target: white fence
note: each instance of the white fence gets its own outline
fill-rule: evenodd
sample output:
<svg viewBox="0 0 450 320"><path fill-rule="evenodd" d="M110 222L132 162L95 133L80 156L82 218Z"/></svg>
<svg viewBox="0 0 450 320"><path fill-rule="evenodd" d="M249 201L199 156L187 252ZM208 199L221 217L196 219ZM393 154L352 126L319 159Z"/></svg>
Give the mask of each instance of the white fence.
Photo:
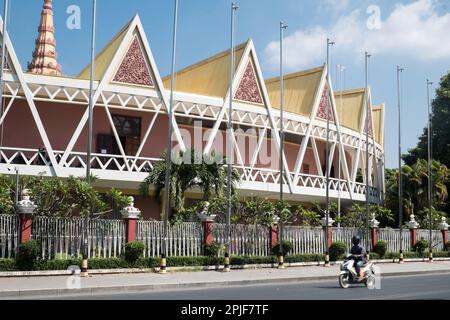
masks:
<svg viewBox="0 0 450 320"><path fill-rule="evenodd" d="M32 232L32 239L41 243L42 255L42 259L60 259L79 258L83 253L83 247L84 219L78 218L58 218L36 217L33 219ZM108 258L120 256L123 251L125 240L125 225L123 220L90 220L88 226L88 250L89 258Z"/></svg>
<svg viewBox="0 0 450 320"><path fill-rule="evenodd" d="M314 254L324 253L325 243L325 237L323 229L319 227L308 227L288 226L284 226L283 231L283 239L291 242L293 246L291 254L307 254L305 253Z"/></svg>
<svg viewBox="0 0 450 320"><path fill-rule="evenodd" d="M442 235L441 231L437 230L432 230L431 238L431 243L434 251L443 249L443 244ZM429 230L423 229L418 229L417 232L417 241L421 240L422 238L427 241L429 241L430 239L430 234Z"/></svg>
<svg viewBox="0 0 450 320"><path fill-rule="evenodd" d="M18 216L14 215L0 215L0 258L11 258L15 256L16 251L18 247L19 239L18 231L19 225L19 221Z"/></svg>
<svg viewBox="0 0 450 320"><path fill-rule="evenodd" d="M203 228L201 223L178 223L174 225L168 224L167 234L168 234L167 242L168 256L197 256L202 254L202 250ZM160 256L163 252L165 238L164 233L164 222L154 221L137 221L136 240L144 242L146 248L144 254L145 257L151 257Z"/></svg>
<svg viewBox="0 0 450 320"><path fill-rule="evenodd" d="M411 251L411 234L409 229L403 229L402 234L400 234L400 229L378 229L378 241L386 241L387 245L387 252L400 252L400 247L401 239L402 237L402 249L404 252Z"/></svg>
<svg viewBox="0 0 450 320"><path fill-rule="evenodd" d="M353 228L338 228L336 227L332 229L332 241L335 242L341 242L345 243L349 251L351 249L352 245L352 240L353 236L357 235L359 236L361 240L361 244L366 250L370 249L370 238L368 240L367 232L365 229ZM369 233L369 238L370 234L371 230Z"/></svg>
<svg viewBox="0 0 450 320"><path fill-rule="evenodd" d="M230 255L255 256L266 256L270 255L270 230L268 227L259 225L254 225L232 224L230 228ZM228 241L226 231L226 224L213 224L213 235L214 241L225 246Z"/></svg>

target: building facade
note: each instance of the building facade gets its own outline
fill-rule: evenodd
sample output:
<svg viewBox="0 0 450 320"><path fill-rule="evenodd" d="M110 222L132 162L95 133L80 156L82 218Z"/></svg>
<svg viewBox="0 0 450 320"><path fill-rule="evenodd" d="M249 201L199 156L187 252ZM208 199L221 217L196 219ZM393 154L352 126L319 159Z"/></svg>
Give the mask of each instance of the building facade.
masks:
<svg viewBox="0 0 450 320"><path fill-rule="evenodd" d="M304 203L325 201L326 182L325 175L327 103L330 107L330 196L332 201L342 200L343 205L365 201L367 195L372 203L382 203L384 187L384 105L373 105L371 88L335 92L331 81L327 77L327 65L285 76L284 126L285 134L283 161L285 167L284 184L285 200ZM233 98L233 161L242 178L237 190L243 195L258 195L276 199L280 188L279 152L280 142L280 87L279 78L264 80L253 42L249 40L235 48L235 75L233 83L233 95L230 96L230 53L226 51L177 72L174 96L173 147L182 150L195 149L207 154L213 152L225 154L227 141L226 134L229 101ZM94 68L94 101L92 174L98 177L94 185L99 190L114 187L134 196L145 218L160 219L162 208L157 199L139 197L139 186L167 148L170 77L161 77L139 17L135 16L96 57ZM0 174L13 174L16 167L21 175L41 175L52 177L84 176L86 171L87 134L90 64L75 77L63 76L57 62L51 1L45 0L35 53L27 71L22 70L10 38L6 34L7 54L4 79L4 111L0 121L2 133L0 147ZM366 163L366 132L369 136L369 162ZM369 167L369 190L366 190L365 171ZM199 198L200 194L192 190L188 197Z"/></svg>

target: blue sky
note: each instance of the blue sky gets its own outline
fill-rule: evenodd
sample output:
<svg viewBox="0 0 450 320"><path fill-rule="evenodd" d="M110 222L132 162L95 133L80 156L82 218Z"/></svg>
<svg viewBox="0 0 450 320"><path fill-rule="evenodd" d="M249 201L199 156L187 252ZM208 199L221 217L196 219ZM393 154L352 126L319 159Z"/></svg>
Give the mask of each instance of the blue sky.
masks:
<svg viewBox="0 0 450 320"><path fill-rule="evenodd" d="M337 42L331 53L331 64L335 90L342 86L335 80L337 76L335 70L337 63L345 66L345 89L364 87L364 50L372 53L370 75L374 103L386 103L386 148L387 168L396 166L397 150L396 65L400 65L405 68L403 86L403 150L414 146L426 123L426 77L430 78L435 84L450 68L450 42L448 38L450 27L450 0L412 0L408 1L376 0L318 0L314 1L298 0L240 0L236 28L237 43L252 37L257 49L264 76L268 78L278 74L278 53L279 21L283 19L289 26L286 35L286 71L291 72L318 66L325 62L326 36ZM137 12L140 16L161 75L170 73L173 0L130 0L124 1L98 0L98 24L97 53ZM230 0L180 0L179 36L177 58L177 69L181 68L226 49L229 45ZM91 0L54 0L57 49L64 74L75 75L89 62ZM42 0L11 0L10 21L8 29L23 68L31 58L40 17ZM81 30L69 30L66 26L67 8L74 4L81 8Z"/></svg>

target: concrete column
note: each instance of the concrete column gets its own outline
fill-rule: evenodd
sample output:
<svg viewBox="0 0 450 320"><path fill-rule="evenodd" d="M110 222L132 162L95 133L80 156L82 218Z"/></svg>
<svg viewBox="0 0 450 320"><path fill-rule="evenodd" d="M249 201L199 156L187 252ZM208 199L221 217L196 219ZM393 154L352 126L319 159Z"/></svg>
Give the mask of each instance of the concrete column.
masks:
<svg viewBox="0 0 450 320"><path fill-rule="evenodd" d="M22 199L17 205L17 211L19 215L20 225L20 244L26 243L31 240L31 234L33 214L37 206L30 199L29 190L25 189L22 193Z"/></svg>
<svg viewBox="0 0 450 320"><path fill-rule="evenodd" d="M329 250L332 244L332 228L334 221L330 216L328 219L328 227L326 224L326 216L321 219L322 226L324 231L324 236L326 236L326 232L328 232L328 248Z"/></svg>
<svg viewBox="0 0 450 320"><path fill-rule="evenodd" d="M380 222L376 220L374 212L372 215L372 219L370 220L371 234L371 252L374 249L378 241L378 227Z"/></svg>
<svg viewBox="0 0 450 320"><path fill-rule="evenodd" d="M449 225L446 222L446 218L444 217L441 218L440 229L442 233L442 235L443 245L445 249L445 247L448 243L449 239L448 234L448 229ZM450 248L447 249L450 250Z"/></svg>
<svg viewBox="0 0 450 320"><path fill-rule="evenodd" d="M133 197L129 197L130 205L121 210L122 219L124 219L126 224L125 228L126 230L126 242L129 243L135 241L136 239L137 220L139 219L141 215L141 211L138 209L134 207L134 199Z"/></svg>
<svg viewBox="0 0 450 320"><path fill-rule="evenodd" d="M197 214L198 218L202 222L203 226L203 245L206 246L210 245L214 242L213 231L213 224L215 220L216 216L217 215L210 215L208 212L209 204L210 203L206 202L202 212Z"/></svg>
<svg viewBox="0 0 450 320"><path fill-rule="evenodd" d="M274 216L272 226L269 227L270 248L271 250L274 249L278 241L278 224L280 219L278 216Z"/></svg>
<svg viewBox="0 0 450 320"><path fill-rule="evenodd" d="M413 213L410 217L410 220L408 224L411 235L411 249L414 247L417 242L417 230L419 226L419 223L416 222L414 214Z"/></svg>

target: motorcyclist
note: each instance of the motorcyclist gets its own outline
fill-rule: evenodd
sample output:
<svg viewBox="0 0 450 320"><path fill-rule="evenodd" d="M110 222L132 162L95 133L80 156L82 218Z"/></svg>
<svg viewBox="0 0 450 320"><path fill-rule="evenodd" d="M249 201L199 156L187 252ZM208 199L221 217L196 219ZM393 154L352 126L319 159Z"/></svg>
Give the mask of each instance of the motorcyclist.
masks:
<svg viewBox="0 0 450 320"><path fill-rule="evenodd" d="M360 241L361 241L359 236L353 236L352 239L352 243L353 245L350 251L350 253L352 256L355 262L355 268L356 272L359 277L358 281L362 281L362 280L364 276L362 273L362 266L365 264L367 256L367 252L366 252L365 248L360 245Z"/></svg>

